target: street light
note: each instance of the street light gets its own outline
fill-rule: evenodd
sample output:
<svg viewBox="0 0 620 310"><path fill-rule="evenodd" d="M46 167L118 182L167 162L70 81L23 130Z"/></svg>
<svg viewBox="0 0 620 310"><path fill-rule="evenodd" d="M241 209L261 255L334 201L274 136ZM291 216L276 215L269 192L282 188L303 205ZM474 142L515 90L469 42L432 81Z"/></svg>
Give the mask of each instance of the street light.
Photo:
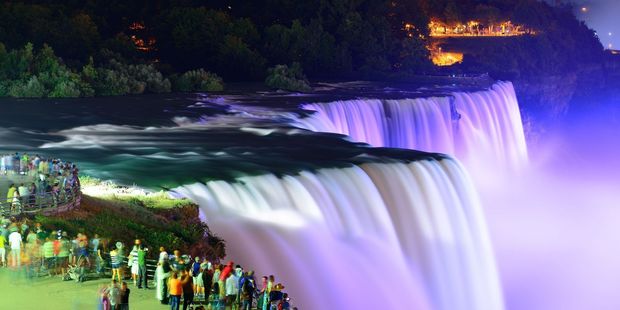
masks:
<svg viewBox="0 0 620 310"><path fill-rule="evenodd" d="M586 13L588 12L588 8L586 7L581 7L581 12Z"/></svg>

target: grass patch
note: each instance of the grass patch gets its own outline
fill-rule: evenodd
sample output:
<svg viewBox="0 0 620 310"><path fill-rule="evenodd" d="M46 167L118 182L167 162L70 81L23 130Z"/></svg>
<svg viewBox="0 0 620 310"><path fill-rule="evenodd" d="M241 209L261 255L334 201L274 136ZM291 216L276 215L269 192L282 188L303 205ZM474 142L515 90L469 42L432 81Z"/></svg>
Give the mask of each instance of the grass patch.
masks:
<svg viewBox="0 0 620 310"><path fill-rule="evenodd" d="M93 197L84 194L80 208L68 212L53 216L36 215L34 220L41 223L46 230L66 230L70 236L74 236L81 231L92 237L96 232L109 243L120 241L127 245L133 244L133 240L141 238L146 245L154 250L150 255L155 256L158 248L163 245L167 250L178 249L185 253L213 258L223 257L225 249L223 240L213 235L206 224L200 220L198 206L185 201L172 205L168 200L155 198L144 200L133 197L119 199L114 197L109 198Z"/></svg>

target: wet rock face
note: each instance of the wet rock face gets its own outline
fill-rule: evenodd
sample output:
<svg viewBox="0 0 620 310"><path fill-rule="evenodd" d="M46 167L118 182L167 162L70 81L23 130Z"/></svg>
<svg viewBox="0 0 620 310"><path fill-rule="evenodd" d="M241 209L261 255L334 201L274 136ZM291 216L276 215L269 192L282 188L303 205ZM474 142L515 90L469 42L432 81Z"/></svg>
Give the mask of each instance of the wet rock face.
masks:
<svg viewBox="0 0 620 310"><path fill-rule="evenodd" d="M529 109L536 110L546 115L553 117L561 116L566 113L570 102L577 88L577 74L569 74L562 76L550 76L516 80L514 84L518 99L523 105Z"/></svg>

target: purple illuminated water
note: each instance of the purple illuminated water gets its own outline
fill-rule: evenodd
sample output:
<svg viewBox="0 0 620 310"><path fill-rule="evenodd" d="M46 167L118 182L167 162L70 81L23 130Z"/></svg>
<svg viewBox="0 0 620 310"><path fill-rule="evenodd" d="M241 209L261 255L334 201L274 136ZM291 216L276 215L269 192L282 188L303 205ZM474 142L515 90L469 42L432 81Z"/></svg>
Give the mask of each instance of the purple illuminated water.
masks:
<svg viewBox="0 0 620 310"><path fill-rule="evenodd" d="M511 82L498 82L488 90L473 92L455 92L449 97L439 97L391 100L365 99L305 104L303 108L317 112L313 115L299 120L300 126L314 131L340 133L349 136L353 141L365 142L374 146L404 148L454 155L469 168L493 165L518 169L524 166L528 157L520 112L514 89Z"/></svg>
<svg viewBox="0 0 620 310"><path fill-rule="evenodd" d="M238 262L255 266L260 275L275 269L300 307L307 309L399 309L405 304L411 309L503 309L503 303L494 260L477 196L466 174L454 160L421 160L410 164L396 163L376 163L338 169L322 169L314 173L306 172L281 178L271 175L241 177L235 183L216 181L180 187L174 191L199 203L211 228L228 241L227 253Z"/></svg>

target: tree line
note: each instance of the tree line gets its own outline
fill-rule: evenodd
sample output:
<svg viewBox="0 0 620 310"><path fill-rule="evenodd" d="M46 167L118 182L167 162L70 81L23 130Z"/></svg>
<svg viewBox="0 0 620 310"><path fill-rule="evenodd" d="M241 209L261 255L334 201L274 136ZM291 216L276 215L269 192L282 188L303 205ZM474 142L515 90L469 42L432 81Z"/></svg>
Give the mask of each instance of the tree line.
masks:
<svg viewBox="0 0 620 310"><path fill-rule="evenodd" d="M533 75L542 72L561 72L571 69L571 63L598 61L603 49L593 32L575 18L569 8L559 8L534 0L313 0L304 1L284 0L217 0L208 2L193 0L59 0L8 1L0 5L0 42L4 43L5 51L22 50L30 42L36 51L52 48L60 64L92 85L96 93L120 93L124 91L97 91L99 81L111 81L116 79L113 72L122 70L119 64L132 64L137 67L128 71L145 71L124 74L130 81L132 76L157 75L151 67L166 78L155 77L134 87L155 91L168 88L164 80L173 74L203 68L220 76L226 81L252 81L265 79L269 68L277 65L299 63L300 68L311 78L381 78L397 75L424 74L437 72L429 60L428 24L431 17L449 21L464 21L475 18L493 21L507 19L541 30L537 34L484 49L484 56L471 59L468 69L507 75ZM136 22L143 24L147 36L155 38L155 51L143 53L135 49L129 26ZM97 77L88 76L89 65L97 69ZM34 68L29 68L37 79L41 80ZM176 83L168 79L173 90ZM81 93L92 93L87 88Z"/></svg>

